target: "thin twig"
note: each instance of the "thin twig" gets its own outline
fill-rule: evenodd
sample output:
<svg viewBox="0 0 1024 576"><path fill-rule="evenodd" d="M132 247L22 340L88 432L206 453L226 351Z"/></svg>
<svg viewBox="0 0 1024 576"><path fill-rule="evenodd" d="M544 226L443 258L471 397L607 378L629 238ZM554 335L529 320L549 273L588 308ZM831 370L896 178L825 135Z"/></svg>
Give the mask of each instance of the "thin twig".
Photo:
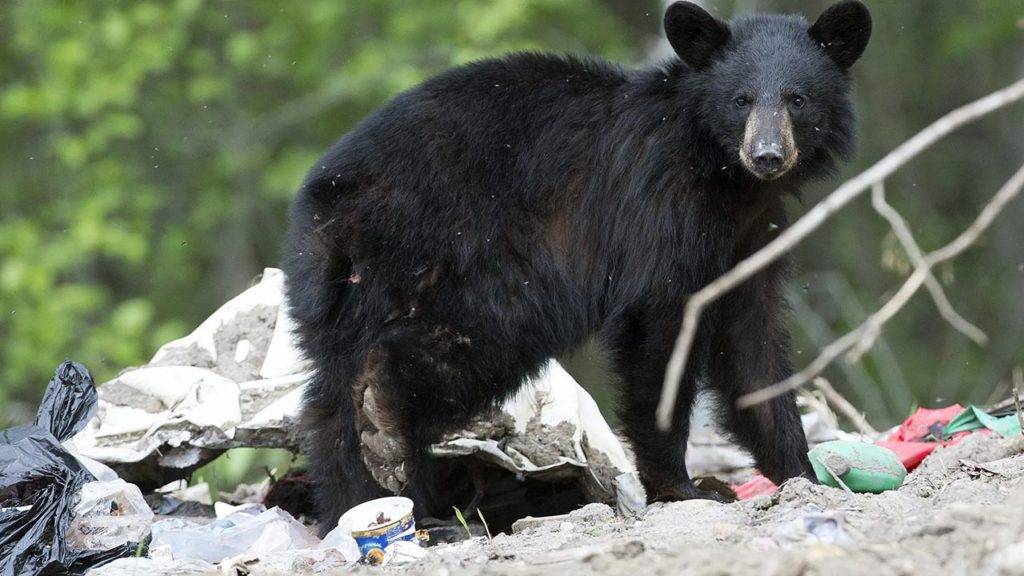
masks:
<svg viewBox="0 0 1024 576"><path fill-rule="evenodd" d="M741 397L737 401L737 407L744 408L763 402L794 389L807 382L819 373L838 356L855 345L860 346L873 340L883 325L895 315L910 299L924 283L929 269L958 255L971 245L990 225L1003 208L1019 194L1024 185L1024 165L999 189L971 225L947 245L926 255L922 266L916 268L892 298L858 327L822 349L818 357L801 371L780 382Z"/></svg>
<svg viewBox="0 0 1024 576"><path fill-rule="evenodd" d="M801 402L814 413L818 414L822 422L832 429L838 428L837 418L823 395L809 390L802 389L797 391L797 399L798 407L800 407Z"/></svg>
<svg viewBox="0 0 1024 576"><path fill-rule="evenodd" d="M862 413L855 408L852 404L836 391L829 381L822 377L816 377L813 382L816 387L823 393L827 401L838 411L848 418L857 430L866 435L871 437L875 437L879 434L870 424Z"/></svg>
<svg viewBox="0 0 1024 576"><path fill-rule="evenodd" d="M1019 366L1014 369L1012 374L1013 386L1012 385L1014 403L1016 412L1022 435L1024 435L1024 414L1022 411L1020 396L1020 388L1024 387L1024 371Z"/></svg>
<svg viewBox="0 0 1024 576"><path fill-rule="evenodd" d="M876 211L886 219L915 267L920 267L924 261L924 256L918 244L914 238L904 218L885 199L884 182L877 182L872 187L872 204ZM985 333L958 314L949 301L941 285L929 268L928 270L925 285L941 315L956 329L979 345L984 346L989 341Z"/></svg>
<svg viewBox="0 0 1024 576"><path fill-rule="evenodd" d="M842 208L874 183L881 181L931 145L954 130L993 111L1024 98L1024 78L1005 88L950 112L902 144L868 169L839 187L770 243L691 296L687 304L681 328L666 369L662 392L656 415L659 428L667 431L670 427L680 382L693 342L699 317L707 305L755 274L768 266L818 228L833 214Z"/></svg>

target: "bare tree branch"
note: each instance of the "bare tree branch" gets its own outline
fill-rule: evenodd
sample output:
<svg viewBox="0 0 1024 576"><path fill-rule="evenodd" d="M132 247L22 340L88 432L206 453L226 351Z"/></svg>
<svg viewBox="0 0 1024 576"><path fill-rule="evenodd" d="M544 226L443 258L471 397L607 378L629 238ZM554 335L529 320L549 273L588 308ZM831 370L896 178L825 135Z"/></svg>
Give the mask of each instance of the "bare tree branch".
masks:
<svg viewBox="0 0 1024 576"><path fill-rule="evenodd" d="M772 263L819 227L831 216L875 183L881 181L928 147L957 128L1024 97L1024 78L1005 88L955 110L938 120L898 147L870 168L843 184L766 246L691 296L687 304L682 326L666 369L661 397L656 413L658 427L663 430L669 429L678 393L680 379L691 349L699 317L707 305Z"/></svg>
<svg viewBox="0 0 1024 576"><path fill-rule="evenodd" d="M763 402L794 389L810 380L841 354L855 346L862 347L873 340L883 325L895 315L910 299L924 283L931 268L960 254L976 240L991 224L1004 207L1019 194L1024 186L1024 165L996 193L971 225L949 244L926 255L923 261L888 302L858 327L824 348L816 359L801 371L780 382L741 397L737 401L737 407L744 408Z"/></svg>
<svg viewBox="0 0 1024 576"><path fill-rule="evenodd" d="M834 408L845 416L850 420L857 430L866 435L873 437L877 436L878 432L872 427L863 414L859 411L845 398L836 391L829 381L822 377L816 377L813 382L816 387L823 393L826 399Z"/></svg>
<svg viewBox="0 0 1024 576"><path fill-rule="evenodd" d="M877 182L872 187L872 204L876 211L886 219L910 258L915 267L920 267L924 261L924 256L904 219L885 199L884 182ZM966 320L955 311L948 299L940 283L929 268L925 281L925 286L929 291L940 313L953 327L978 344L984 346L988 341L988 337L984 332Z"/></svg>
<svg viewBox="0 0 1024 576"><path fill-rule="evenodd" d="M1019 365L1013 370L1012 377L1013 383L1012 387L1013 393L1013 399L1016 412L1022 435L1024 435L1024 413L1022 413L1022 409L1020 397L1020 390L1024 385L1024 372Z"/></svg>

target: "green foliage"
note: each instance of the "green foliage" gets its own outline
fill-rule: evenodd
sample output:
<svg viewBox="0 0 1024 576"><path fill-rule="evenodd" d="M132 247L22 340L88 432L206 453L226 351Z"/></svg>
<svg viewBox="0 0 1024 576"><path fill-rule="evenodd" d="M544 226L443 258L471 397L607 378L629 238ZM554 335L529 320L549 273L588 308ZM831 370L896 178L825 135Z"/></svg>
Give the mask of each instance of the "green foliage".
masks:
<svg viewBox="0 0 1024 576"><path fill-rule="evenodd" d="M275 266L290 199L303 175L328 145L384 100L447 66L520 48L599 53L626 61L640 55L609 8L593 0L451 0L427 2L310 0L299 3L184 0L162 1L78 2L39 0L5 4L0 13L0 200L0 394L34 398L64 356L85 362L101 382L128 365L144 363L158 345L188 331L222 302L245 287L264 266Z"/></svg>
<svg viewBox="0 0 1024 576"><path fill-rule="evenodd" d="M453 505L453 508L456 518L462 526L466 532L468 537L472 538L472 533L464 516L459 508Z"/></svg>
<svg viewBox="0 0 1024 576"><path fill-rule="evenodd" d="M0 421L16 399L33 408L54 367L67 356L86 363L101 383L126 366L145 363L157 346L185 333L252 281L265 266L276 266L290 199L305 172L333 141L390 96L451 65L520 48L593 53L628 63L644 60L660 34L660 2L617 0L306 0L302 2L185 0L31 1L2 3L0 16ZM980 246L937 272L959 310L990 333L991 345L981 350L947 327L923 294L898 316L863 362L831 368L827 376L875 421L891 423L902 418L911 403L985 402L1012 365L1024 363L1024 245L1015 226L1024 215L1021 203L1010 207ZM869 1L875 24L872 42L854 70L862 144L848 175L874 161L944 112L1007 84L1021 74L1024 7L1018 0ZM887 227L864 202L850 207L797 252L795 363L802 366L835 337L860 322L907 274L906 256L886 235ZM954 236L1022 159L1020 105L940 142L887 182L891 202L904 213L924 249L935 248ZM752 10L798 12L812 17L832 0L705 0L721 16ZM612 398L605 369L592 346L571 358L568 365L607 407ZM202 473L235 480L247 467L218 461ZM808 206L831 188L832 182L806 192Z"/></svg>
<svg viewBox="0 0 1024 576"><path fill-rule="evenodd" d="M484 526L488 541L491 541L493 538L490 530L486 520L480 508L477 508L477 514Z"/></svg>
<svg viewBox="0 0 1024 576"><path fill-rule="evenodd" d="M212 461L193 472L190 484L193 485L207 482L211 495L216 501L220 492L231 492L240 483L258 483L271 476L275 479L282 477L296 464L296 457L286 449L265 449L237 448L228 451ZM297 463L301 466L304 462L300 461Z"/></svg>

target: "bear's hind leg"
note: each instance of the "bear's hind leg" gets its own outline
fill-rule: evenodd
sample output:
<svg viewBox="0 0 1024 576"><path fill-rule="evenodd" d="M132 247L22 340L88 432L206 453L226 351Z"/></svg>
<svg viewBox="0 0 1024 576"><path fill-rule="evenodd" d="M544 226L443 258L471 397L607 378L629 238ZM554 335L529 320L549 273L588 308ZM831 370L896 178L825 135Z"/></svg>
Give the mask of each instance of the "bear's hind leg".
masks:
<svg viewBox="0 0 1024 576"><path fill-rule="evenodd" d="M315 494L319 517L319 532L321 537L334 528L340 516L350 508L358 504L384 495L384 491L370 474L364 463L356 427L352 396L347 387L339 385L345 381L338 367L327 361L317 371L307 390L302 413L302 429L305 434L305 448L311 473L316 480Z"/></svg>
<svg viewBox="0 0 1024 576"><path fill-rule="evenodd" d="M372 474L390 491L408 496L414 500L418 517L449 512L436 506L432 460L427 452L430 445L440 440L445 433L454 431L468 424L472 418L514 392L529 373L537 368L512 346L500 346L495 342L455 326L416 320L400 320L395 322L368 356L366 365L355 386L356 418L365 460Z"/></svg>

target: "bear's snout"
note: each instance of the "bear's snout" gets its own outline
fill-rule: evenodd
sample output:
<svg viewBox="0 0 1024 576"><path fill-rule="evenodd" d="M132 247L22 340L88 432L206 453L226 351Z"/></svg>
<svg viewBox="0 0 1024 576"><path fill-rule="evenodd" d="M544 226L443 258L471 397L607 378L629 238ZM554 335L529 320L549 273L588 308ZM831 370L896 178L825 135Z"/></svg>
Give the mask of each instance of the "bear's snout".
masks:
<svg viewBox="0 0 1024 576"><path fill-rule="evenodd" d="M740 149L740 159L744 166L759 179L768 180L779 178L795 166L799 152L795 143L792 123L788 110L782 107L754 107L746 121L743 142Z"/></svg>

